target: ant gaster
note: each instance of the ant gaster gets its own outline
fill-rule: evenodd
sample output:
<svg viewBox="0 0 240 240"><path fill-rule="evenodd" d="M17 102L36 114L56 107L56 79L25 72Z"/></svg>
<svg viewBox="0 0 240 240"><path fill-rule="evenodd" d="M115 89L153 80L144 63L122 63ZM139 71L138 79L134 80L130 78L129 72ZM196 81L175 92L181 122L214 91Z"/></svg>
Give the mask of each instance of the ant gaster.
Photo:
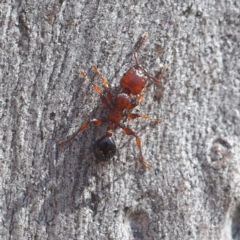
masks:
<svg viewBox="0 0 240 240"><path fill-rule="evenodd" d="M95 156L100 160L108 160L113 157L116 151L116 146L111 137L115 128L116 127L120 127L126 135L131 135L135 137L137 146L140 151L140 157L146 168L152 166L144 158L142 154L141 144L141 140L133 130L127 127L120 123L121 120L124 116L131 120L140 117L147 120L148 116L144 114L143 115L135 113L125 113L125 110L131 110L140 104L143 98L144 90L153 84L152 83L148 83L147 78L153 79L152 80L159 85L160 81L149 74L141 67L139 65L137 54L138 51L148 36L146 31L142 36L142 37L133 55L135 60L135 65L128 70L123 76L120 81L120 85L122 89L116 96L115 99L112 95L111 90L106 79L105 79L94 64L92 67L96 74L101 78L103 86L106 90L107 94L105 95L101 92L100 88L87 78L86 74L82 71L80 71L81 76L86 79L90 81L93 86L94 90L99 94L101 98L102 104L107 105L109 109L109 114L106 119L102 119L96 118L89 120L81 125L77 131L68 139L65 141L60 141L59 144L63 145L69 142L80 132L87 128L87 126L91 123L97 126L101 125L103 123L108 123L109 125L105 135L96 141L93 148ZM130 98L131 94L136 96L136 100L135 103L132 103ZM161 122L161 118L152 119L157 122ZM163 69L167 67L165 64ZM161 78L163 71L161 71Z"/></svg>

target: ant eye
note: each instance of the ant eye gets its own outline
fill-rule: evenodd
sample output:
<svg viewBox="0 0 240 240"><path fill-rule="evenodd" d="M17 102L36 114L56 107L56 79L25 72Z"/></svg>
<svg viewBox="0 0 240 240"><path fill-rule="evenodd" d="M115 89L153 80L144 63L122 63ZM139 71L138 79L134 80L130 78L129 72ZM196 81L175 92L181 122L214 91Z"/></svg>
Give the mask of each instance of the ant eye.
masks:
<svg viewBox="0 0 240 240"><path fill-rule="evenodd" d="M93 147L94 153L96 158L102 161L107 161L109 160L115 155L116 151L116 146L111 137L105 136L102 137L96 141Z"/></svg>

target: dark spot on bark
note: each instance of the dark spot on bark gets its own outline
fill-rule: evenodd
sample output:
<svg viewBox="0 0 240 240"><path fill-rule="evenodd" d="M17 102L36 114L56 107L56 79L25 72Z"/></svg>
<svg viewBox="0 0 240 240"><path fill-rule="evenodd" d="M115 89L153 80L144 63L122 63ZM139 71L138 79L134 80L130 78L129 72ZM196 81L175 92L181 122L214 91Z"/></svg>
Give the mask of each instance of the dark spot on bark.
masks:
<svg viewBox="0 0 240 240"><path fill-rule="evenodd" d="M50 112L50 119L53 120L54 120L54 119L56 115L53 111L51 114Z"/></svg>
<svg viewBox="0 0 240 240"><path fill-rule="evenodd" d="M231 145L225 140L221 138L215 139L210 150L210 155L212 162L219 161L226 159L231 153Z"/></svg>

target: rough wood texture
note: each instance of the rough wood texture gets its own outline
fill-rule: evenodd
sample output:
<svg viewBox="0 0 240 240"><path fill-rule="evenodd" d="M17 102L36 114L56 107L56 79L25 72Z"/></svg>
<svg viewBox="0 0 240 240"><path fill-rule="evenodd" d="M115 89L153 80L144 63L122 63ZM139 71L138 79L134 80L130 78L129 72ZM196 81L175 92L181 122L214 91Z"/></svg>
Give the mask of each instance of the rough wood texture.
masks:
<svg viewBox="0 0 240 240"><path fill-rule="evenodd" d="M240 59L240 1L196 1L192 4L179 1L157 1L153 0L133 1L11 1L2 0L0 4L1 22L0 120L1 198L1 210L0 239L7 239L156 239L240 239L240 162ZM59 148L57 142L72 134L81 123L93 117L105 115L99 98L87 81L79 78L78 73L81 68L100 86L102 81L93 75L90 66L95 63L114 88L118 86L120 77L133 63L132 53L136 43L144 31L149 31L149 37L139 54L141 64L157 77L165 61L170 65L163 79L162 87L151 86L138 110L148 115L162 118L162 123L154 124L142 119L125 123L138 132L143 144L143 154L153 167L145 170L139 160L139 152L134 139L117 130L114 136L118 149L115 158L108 163L98 163L91 152L94 140L105 133L106 126L90 127L82 133L69 145Z"/></svg>

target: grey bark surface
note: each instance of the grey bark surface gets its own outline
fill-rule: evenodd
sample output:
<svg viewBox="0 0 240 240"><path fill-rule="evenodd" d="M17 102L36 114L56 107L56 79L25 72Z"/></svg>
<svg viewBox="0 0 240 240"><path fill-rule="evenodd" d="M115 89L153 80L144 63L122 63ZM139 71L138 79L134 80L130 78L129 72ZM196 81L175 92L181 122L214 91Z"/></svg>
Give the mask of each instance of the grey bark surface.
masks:
<svg viewBox="0 0 240 240"><path fill-rule="evenodd" d="M0 119L0 160L1 164L0 187L1 200L0 205L0 239L6 239L216 239L240 239L240 86L240 1L197 1L193 2L169 1L43 1L4 1L0 2L1 24ZM101 80L92 73L91 65L96 64L115 91L119 85L119 80L126 70L134 64L132 53L144 31L149 31L149 37L138 54L140 63L153 75L158 77L164 62L169 63L160 86L153 85L146 92L142 103L134 111L154 117L162 117L162 122L157 124L147 120L124 121L125 126L130 126L141 137L143 156L153 165L146 170L141 162L134 138L124 135L119 128L114 133L114 139L117 145L117 154L110 162L99 163L92 152L93 143L106 132L107 126L90 126L66 146L59 147L58 141L66 139L84 122L95 117L104 117L106 110L89 82L79 77L79 70L83 70L102 89Z"/></svg>

